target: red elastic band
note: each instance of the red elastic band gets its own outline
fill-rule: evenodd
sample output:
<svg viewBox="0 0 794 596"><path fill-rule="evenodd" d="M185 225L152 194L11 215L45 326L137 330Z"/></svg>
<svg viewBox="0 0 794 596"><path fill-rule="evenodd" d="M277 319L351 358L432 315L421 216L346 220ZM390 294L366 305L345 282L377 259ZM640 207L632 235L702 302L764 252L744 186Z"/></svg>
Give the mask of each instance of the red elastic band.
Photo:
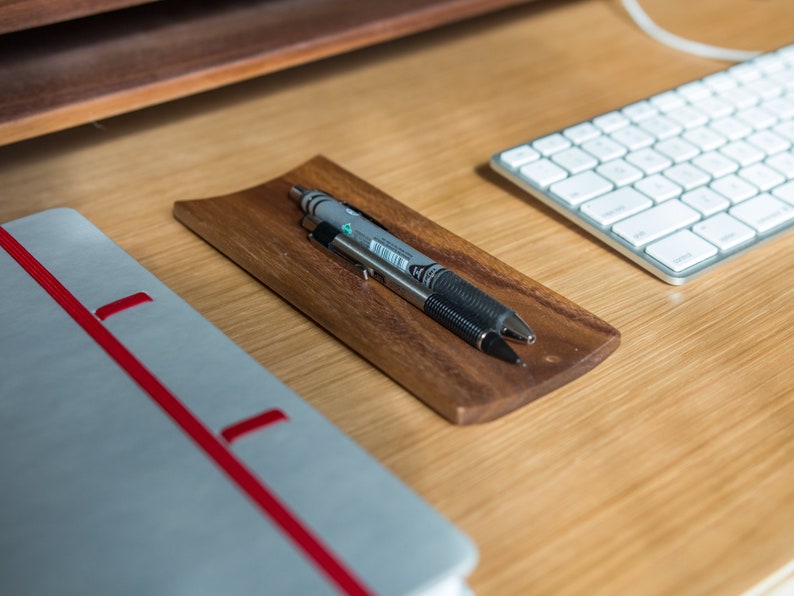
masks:
<svg viewBox="0 0 794 596"><path fill-rule="evenodd" d="M152 298L144 292L139 292L115 301L96 309L95 314L99 319L103 321L109 317L122 311L146 302L151 302Z"/></svg>
<svg viewBox="0 0 794 596"><path fill-rule="evenodd" d="M284 412L278 409L271 409L249 418L241 421L230 426L221 431L221 436L230 444L241 436L275 423L288 420L288 418Z"/></svg>

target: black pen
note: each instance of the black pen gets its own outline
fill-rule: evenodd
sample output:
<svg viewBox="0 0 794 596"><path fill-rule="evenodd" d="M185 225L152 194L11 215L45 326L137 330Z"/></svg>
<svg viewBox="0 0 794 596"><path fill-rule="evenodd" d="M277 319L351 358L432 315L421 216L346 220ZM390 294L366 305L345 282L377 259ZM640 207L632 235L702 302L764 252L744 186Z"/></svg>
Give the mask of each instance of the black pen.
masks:
<svg viewBox="0 0 794 596"><path fill-rule="evenodd" d="M310 231L309 238L316 244L330 251L364 278L372 277L465 341L484 353L514 364L522 364L521 360L496 330L486 327L473 315L417 281L375 254L363 248L343 234L339 229L314 215L306 215L302 221L303 227Z"/></svg>
<svg viewBox="0 0 794 596"><path fill-rule="evenodd" d="M415 279L432 290L469 311L475 312L508 339L529 343L535 342L534 333L527 323L515 312L455 273L439 264L391 234L380 224L362 212L320 190L308 190L296 184L289 192L289 197L298 202L303 212L315 215L339 229L353 241Z"/></svg>

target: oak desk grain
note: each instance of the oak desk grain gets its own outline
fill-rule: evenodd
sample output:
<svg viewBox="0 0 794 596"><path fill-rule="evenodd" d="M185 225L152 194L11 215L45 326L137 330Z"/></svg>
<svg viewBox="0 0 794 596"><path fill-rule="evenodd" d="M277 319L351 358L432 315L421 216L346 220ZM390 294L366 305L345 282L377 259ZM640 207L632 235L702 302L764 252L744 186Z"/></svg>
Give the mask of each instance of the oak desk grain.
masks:
<svg viewBox="0 0 794 596"><path fill-rule="evenodd" d="M485 163L494 151L725 67L722 63L680 54L649 39L632 25L615 1L583 0L576 2L541 2L59 134L0 148L0 221L65 204L77 209L475 539L482 558L470 581L477 594L741 594L794 561L794 372L789 351L794 335L794 235L790 234L683 287L666 286L490 173ZM498 421L462 429L449 424L191 233L171 216L174 201L235 192L277 176L320 152L433 221L614 325L622 334L621 348L590 373ZM644 1L663 25L712 42L765 49L792 43L793 4L787 1L709 0L697 2Z"/></svg>

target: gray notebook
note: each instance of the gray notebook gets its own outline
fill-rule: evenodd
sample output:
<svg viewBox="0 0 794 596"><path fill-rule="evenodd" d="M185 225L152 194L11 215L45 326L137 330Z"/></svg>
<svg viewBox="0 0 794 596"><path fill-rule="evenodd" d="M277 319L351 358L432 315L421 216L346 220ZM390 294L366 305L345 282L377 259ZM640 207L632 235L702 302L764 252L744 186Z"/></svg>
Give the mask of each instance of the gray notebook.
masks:
<svg viewBox="0 0 794 596"><path fill-rule="evenodd" d="M109 239L75 210L55 208L0 226L0 502L0 594L49 594L216 595L363 593L396 594L466 592L465 578L476 565L476 549L468 538Z"/></svg>

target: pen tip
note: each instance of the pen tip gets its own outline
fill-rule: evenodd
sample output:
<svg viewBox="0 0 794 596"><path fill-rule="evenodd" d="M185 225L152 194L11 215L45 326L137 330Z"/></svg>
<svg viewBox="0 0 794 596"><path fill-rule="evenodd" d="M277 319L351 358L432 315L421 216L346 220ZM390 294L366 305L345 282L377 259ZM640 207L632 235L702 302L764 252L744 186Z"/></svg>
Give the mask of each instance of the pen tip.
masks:
<svg viewBox="0 0 794 596"><path fill-rule="evenodd" d="M498 358L504 361L515 364L521 364L522 362L518 356L497 332L489 332L483 340L481 346L481 350L487 354Z"/></svg>

